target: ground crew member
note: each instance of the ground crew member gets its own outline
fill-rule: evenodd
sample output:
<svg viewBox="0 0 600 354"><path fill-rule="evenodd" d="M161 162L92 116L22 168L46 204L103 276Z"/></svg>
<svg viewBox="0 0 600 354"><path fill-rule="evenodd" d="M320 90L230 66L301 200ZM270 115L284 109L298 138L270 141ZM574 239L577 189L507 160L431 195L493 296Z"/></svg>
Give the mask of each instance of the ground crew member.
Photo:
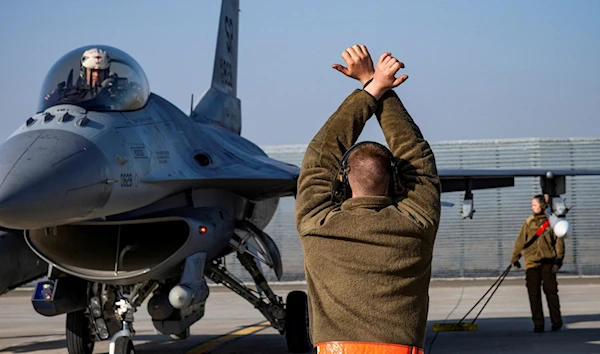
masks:
<svg viewBox="0 0 600 354"><path fill-rule="evenodd" d="M523 255L526 261L526 284L528 291L535 333L544 332L544 316L542 306L541 287L545 293L549 309L553 332L561 329L562 323L558 293L556 274L562 265L564 256L564 240L555 236L546 218L545 212L547 205L543 195L537 195L531 201L533 215L527 218L515 242L511 263L512 265L520 268L519 257Z"/></svg>
<svg viewBox="0 0 600 354"><path fill-rule="evenodd" d="M296 206L296 221L303 248L308 292L311 339L319 353L421 353L425 341L433 247L440 217L440 183L432 150L393 89L406 80L409 76L394 77L404 65L389 53L382 55L375 70L366 47L356 45L341 53L348 67L335 64L334 68L367 86L351 93L315 136L305 154L299 179ZM361 143L353 147L367 121L375 112L390 150L377 143Z"/></svg>

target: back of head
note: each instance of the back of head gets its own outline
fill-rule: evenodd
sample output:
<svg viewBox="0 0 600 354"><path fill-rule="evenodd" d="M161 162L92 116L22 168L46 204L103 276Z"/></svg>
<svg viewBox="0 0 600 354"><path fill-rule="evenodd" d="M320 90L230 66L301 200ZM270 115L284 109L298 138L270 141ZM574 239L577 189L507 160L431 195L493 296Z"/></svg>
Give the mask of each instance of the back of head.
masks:
<svg viewBox="0 0 600 354"><path fill-rule="evenodd" d="M534 196L533 199L536 199L540 205L540 206L544 211L548 206L548 205L544 196L544 195L539 194L539 195Z"/></svg>
<svg viewBox="0 0 600 354"><path fill-rule="evenodd" d="M354 196L387 196L389 188L392 169L391 164L391 154L389 150L380 144L370 143L366 143L356 148L350 155L347 163L349 168L348 179Z"/></svg>

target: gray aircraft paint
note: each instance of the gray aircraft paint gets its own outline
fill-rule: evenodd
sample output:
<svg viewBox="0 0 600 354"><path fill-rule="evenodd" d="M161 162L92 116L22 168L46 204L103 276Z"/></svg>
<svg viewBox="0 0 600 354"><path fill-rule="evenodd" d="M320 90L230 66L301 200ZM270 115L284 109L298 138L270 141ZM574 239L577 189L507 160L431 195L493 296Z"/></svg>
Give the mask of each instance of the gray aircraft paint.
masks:
<svg viewBox="0 0 600 354"><path fill-rule="evenodd" d="M239 135L241 128L240 101L236 98L237 62L238 1L223 1L213 80L210 88L189 116L158 95L150 94L144 107L134 111L98 112L67 104L55 105L33 115L0 146L0 225L9 228L27 230L27 241L38 255L58 269L89 280L123 284L169 275L187 255L201 250L213 258L225 248L232 235L235 220L248 219L262 229L267 225L275 211L279 197L293 195L299 170L296 166L271 159L257 146ZM155 265L158 269L141 268L131 272L105 272L69 264L68 252L61 252L43 239L50 239L52 234L63 230L74 237L87 237L75 230L90 230L91 226L129 225L160 221L185 220L189 225L187 239L174 254ZM202 244L196 243L197 226L214 224L212 217L207 217L207 209L219 211L225 218L222 225L209 230ZM82 253L92 253L93 249L81 249ZM245 215L251 203L253 213Z"/></svg>

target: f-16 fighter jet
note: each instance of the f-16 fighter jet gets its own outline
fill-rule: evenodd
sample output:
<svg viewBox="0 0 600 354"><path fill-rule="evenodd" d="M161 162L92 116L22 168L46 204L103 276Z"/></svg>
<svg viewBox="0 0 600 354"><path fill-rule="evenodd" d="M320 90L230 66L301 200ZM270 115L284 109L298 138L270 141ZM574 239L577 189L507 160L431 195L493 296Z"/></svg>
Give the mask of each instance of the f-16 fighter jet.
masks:
<svg viewBox="0 0 600 354"><path fill-rule="evenodd" d="M236 96L239 0L223 0L211 86L188 116L166 100L151 92L144 71L130 55L110 46L92 45L72 50L57 61L43 83L37 111L0 146L0 294L46 274L48 279L38 283L32 299L34 309L45 317L66 314L66 335L69 354L91 354L96 340L110 340L110 354L133 353L134 312L148 297L148 311L157 330L178 339L187 338L190 326L202 318L209 291L206 278L224 285L251 303L286 339L290 352L310 351L306 294L292 291L285 302L271 290L262 272L261 263L271 268L280 280L283 271L279 248L263 230L274 215L280 197L295 195L299 167L271 159L253 143L241 137L241 105ZM600 171L496 170L439 170L443 192L465 191L463 217L473 217L473 190L513 186L515 176L540 176L542 192L550 197L547 216L558 237L568 235L570 228L566 216L568 209L559 195L565 193L565 175L598 175ZM255 289L244 285L228 271L222 259L233 252L257 284Z"/></svg>
<svg viewBox="0 0 600 354"><path fill-rule="evenodd" d="M286 303L271 290L261 271L263 263L273 269L279 279L282 275L281 259L277 246L263 230L274 214L280 198L294 195L299 168L271 159L256 145L241 136L241 101L236 97L239 0L224 0L222 4L213 74L211 86L188 116L166 100L151 92L144 71L130 55L114 47L93 45L75 49L57 60L44 81L37 111L0 146L0 223L8 240L0 243L9 252L1 271L14 273L0 292L47 271L48 280L38 283L32 300L35 310L46 317L67 313L67 341L69 354L90 354L96 340L110 340L110 352L120 354L133 352L134 312L149 296L148 309L156 329L175 338L187 338L191 325L202 318L209 291L206 279L223 284L250 302L287 338L291 351L304 351L310 348L307 329L306 296L303 292L291 292ZM230 274L222 261L224 256L234 252L255 281L257 290L249 288ZM27 245L35 254L27 255L23 250L23 231Z"/></svg>

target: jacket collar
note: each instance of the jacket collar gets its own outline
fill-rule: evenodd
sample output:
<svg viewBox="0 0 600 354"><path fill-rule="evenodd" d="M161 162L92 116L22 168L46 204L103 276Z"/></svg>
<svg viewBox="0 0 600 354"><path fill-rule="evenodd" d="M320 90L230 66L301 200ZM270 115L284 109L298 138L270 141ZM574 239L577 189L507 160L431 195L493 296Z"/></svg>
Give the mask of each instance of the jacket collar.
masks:
<svg viewBox="0 0 600 354"><path fill-rule="evenodd" d="M351 198L343 202L341 206L341 210L349 210L357 208L373 209L377 210L382 209L388 206L392 205L392 198L388 196L365 196L363 197L359 197Z"/></svg>

